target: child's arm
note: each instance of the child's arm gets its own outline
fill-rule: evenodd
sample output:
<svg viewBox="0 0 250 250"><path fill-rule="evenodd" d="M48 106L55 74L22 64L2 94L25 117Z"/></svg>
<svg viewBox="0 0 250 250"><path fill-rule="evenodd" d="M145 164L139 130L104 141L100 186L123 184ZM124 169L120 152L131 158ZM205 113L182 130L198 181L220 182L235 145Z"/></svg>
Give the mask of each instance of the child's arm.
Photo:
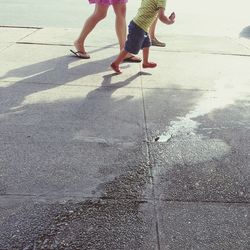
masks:
<svg viewBox="0 0 250 250"><path fill-rule="evenodd" d="M165 14L165 10L164 8L160 8L158 12L158 16L160 21L168 25L173 24L175 21L175 15L174 11L168 18Z"/></svg>

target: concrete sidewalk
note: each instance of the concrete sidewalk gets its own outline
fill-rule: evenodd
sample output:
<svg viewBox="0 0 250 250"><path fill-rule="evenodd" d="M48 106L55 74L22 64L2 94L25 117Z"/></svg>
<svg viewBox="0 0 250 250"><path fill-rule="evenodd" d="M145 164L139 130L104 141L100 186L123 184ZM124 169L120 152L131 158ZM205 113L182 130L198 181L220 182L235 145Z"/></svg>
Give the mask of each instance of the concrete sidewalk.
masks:
<svg viewBox="0 0 250 250"><path fill-rule="evenodd" d="M250 195L249 191L250 163L250 40L229 38L169 34L160 38L168 42L166 48L152 47L150 57L159 64L156 69L143 71L140 64L122 64L123 75L114 75L109 66L119 50L111 29L103 30L102 37L90 36L88 50L91 55L91 60L80 60L70 55L71 44L79 30L54 28L35 29L0 27L0 54L0 222L0 249L125 249L132 250L173 249L216 250L249 249L249 227Z"/></svg>

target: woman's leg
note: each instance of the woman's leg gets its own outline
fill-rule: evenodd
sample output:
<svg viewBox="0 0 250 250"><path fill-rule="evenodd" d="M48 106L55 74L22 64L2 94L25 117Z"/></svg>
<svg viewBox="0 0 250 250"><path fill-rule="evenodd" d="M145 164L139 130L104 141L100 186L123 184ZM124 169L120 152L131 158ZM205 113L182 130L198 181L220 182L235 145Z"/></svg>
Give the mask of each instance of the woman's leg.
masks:
<svg viewBox="0 0 250 250"><path fill-rule="evenodd" d="M158 16L152 24L149 30L149 34L151 41L152 46L165 47L166 45L165 43L161 42L156 38L155 33L157 23L158 19Z"/></svg>
<svg viewBox="0 0 250 250"><path fill-rule="evenodd" d="M126 39L127 32L126 21L126 3L122 3L124 4L113 4L113 8L116 16L115 24L116 32L120 48L120 51L124 48Z"/></svg>
<svg viewBox="0 0 250 250"><path fill-rule="evenodd" d="M126 3L122 3L124 4L113 4L113 7L116 17L115 25L116 29L116 33L117 35L120 48L120 50L121 52L124 48L126 40L127 33L126 16ZM141 60L140 58L128 53L126 57L127 59L128 57L127 61L134 62L140 62Z"/></svg>
<svg viewBox="0 0 250 250"><path fill-rule="evenodd" d="M98 22L99 22L106 17L107 11L109 7L109 5L100 4L96 4L95 7L95 9L93 13L86 21L79 36L74 43L74 45L77 51L78 51L85 54L86 52L84 46L85 40L89 34L94 28Z"/></svg>
<svg viewBox="0 0 250 250"><path fill-rule="evenodd" d="M155 35L155 31L158 18L157 17L150 27L149 31L150 39L152 40L156 38Z"/></svg>

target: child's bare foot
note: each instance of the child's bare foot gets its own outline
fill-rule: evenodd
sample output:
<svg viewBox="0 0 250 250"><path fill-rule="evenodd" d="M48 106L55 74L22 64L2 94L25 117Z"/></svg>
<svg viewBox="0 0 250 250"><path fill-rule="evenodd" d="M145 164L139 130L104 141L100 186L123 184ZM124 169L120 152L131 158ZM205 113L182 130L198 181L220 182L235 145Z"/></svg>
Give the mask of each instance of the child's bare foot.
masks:
<svg viewBox="0 0 250 250"><path fill-rule="evenodd" d="M144 68L154 68L158 65L156 63L150 62L146 62L148 63L143 63L142 66Z"/></svg>
<svg viewBox="0 0 250 250"><path fill-rule="evenodd" d="M114 63L113 62L110 66L117 74L121 74L122 72L120 70L119 65L117 65Z"/></svg>

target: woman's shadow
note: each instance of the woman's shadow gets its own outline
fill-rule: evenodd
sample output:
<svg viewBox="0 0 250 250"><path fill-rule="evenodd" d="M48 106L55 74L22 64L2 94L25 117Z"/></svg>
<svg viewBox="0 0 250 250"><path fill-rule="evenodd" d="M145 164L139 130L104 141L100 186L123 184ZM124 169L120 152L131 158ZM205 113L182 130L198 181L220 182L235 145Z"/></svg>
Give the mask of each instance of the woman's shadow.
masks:
<svg viewBox="0 0 250 250"><path fill-rule="evenodd" d="M5 105L0 110L1 113L8 112L13 108L20 106L25 98L29 95L70 83L74 84L74 81L83 86L86 85L93 85L93 82L88 83L87 81L91 81L86 77L89 76L99 74L109 70L108 66L114 57L111 57L94 61L87 61L81 64L77 63L78 59L72 56L63 56L51 59L30 65L21 67L13 70L8 71L4 76L0 76L0 80L8 83L6 87L2 87L0 95L2 101ZM13 80L8 80L12 78L23 78L13 83ZM75 66L71 65L78 64Z"/></svg>
<svg viewBox="0 0 250 250"><path fill-rule="evenodd" d="M69 57L61 57L40 63L10 71L5 75L5 79L12 76L17 76L25 78L1 89L1 100L4 105L0 106L1 122L1 131L10 137L3 136L3 143L22 145L16 149L23 158L23 148L33 146L26 156L29 165L20 160L19 171L23 173L20 183L15 188L21 192L35 192L42 193L51 189L56 192L72 191L76 187L84 185L81 179L72 186L69 182L75 177L74 170L81 177L82 165L91 165L95 158L100 158L112 149L116 148L118 144L127 148L134 148L136 143L144 141L144 120L141 96L141 87L127 87L143 73L137 73L124 80L114 81L115 74L101 74L107 70L107 66L112 57L71 67L68 65L76 59ZM39 99L32 102L24 102L28 95L41 92L55 88L53 94L60 97L55 101L51 100L46 91L44 97L48 99L44 102ZM97 147L104 147L105 152L96 153L94 158L87 155L93 149L86 144L90 142ZM86 77L95 74L99 74L100 82L96 82L94 86L84 82ZM57 87L75 80L80 80L82 84L65 87L66 91L59 93ZM80 163L70 164L72 171L68 171L62 162L68 162L72 155L78 155L76 160ZM5 192L8 193L9 189L8 179L17 178L11 175L6 178L2 186L6 186ZM6 169L13 169L16 167L10 165L6 159ZM116 155L108 161L116 161ZM61 178L64 174L68 174L68 178ZM43 164L37 164L38 157ZM86 148L86 152L81 152L82 148ZM93 168L93 177L97 169Z"/></svg>
<svg viewBox="0 0 250 250"><path fill-rule="evenodd" d="M115 74L107 74L101 77L102 73L110 70L108 66L113 59L112 57L94 61L85 61L79 65L79 59L71 56L63 56L34 64L11 70L3 76L0 79L7 82L10 77L21 77L22 79L1 88L0 98L3 104L0 109L4 122L10 123L9 117L13 123L22 125L22 122L18 117L25 119L26 116L33 117L30 121L25 121L24 124L37 125L39 120L42 124L46 124L57 114L61 113L63 109L68 112L70 117L77 122L72 126L75 127L74 134L81 130L89 131L91 136L100 136L106 125L106 131L111 138L113 137L111 128L112 120L119 116L119 112L126 110L125 114L133 114L132 117L136 117L137 112L133 108L133 95L126 94L130 92L125 91L118 100L111 97L116 90L127 86L144 73L140 72L133 75L127 79L116 82L112 80ZM54 91L49 93L53 95L58 95L58 99L52 102L48 101L39 101L29 102L29 96L37 93L34 99L40 95L42 91L52 90L54 87ZM66 84L70 84L78 94L67 97L67 92L58 93L58 87ZM54 118L55 123L60 122L65 122L65 125L69 123L68 118L61 117L56 121ZM75 135L67 133L69 139ZM119 126L126 127L121 121ZM48 98L45 91L44 99ZM116 125L112 131L116 131ZM124 120L128 119L124 115ZM101 86L96 88L93 86ZM97 82L101 79L102 82ZM105 118L110 117L110 119Z"/></svg>

